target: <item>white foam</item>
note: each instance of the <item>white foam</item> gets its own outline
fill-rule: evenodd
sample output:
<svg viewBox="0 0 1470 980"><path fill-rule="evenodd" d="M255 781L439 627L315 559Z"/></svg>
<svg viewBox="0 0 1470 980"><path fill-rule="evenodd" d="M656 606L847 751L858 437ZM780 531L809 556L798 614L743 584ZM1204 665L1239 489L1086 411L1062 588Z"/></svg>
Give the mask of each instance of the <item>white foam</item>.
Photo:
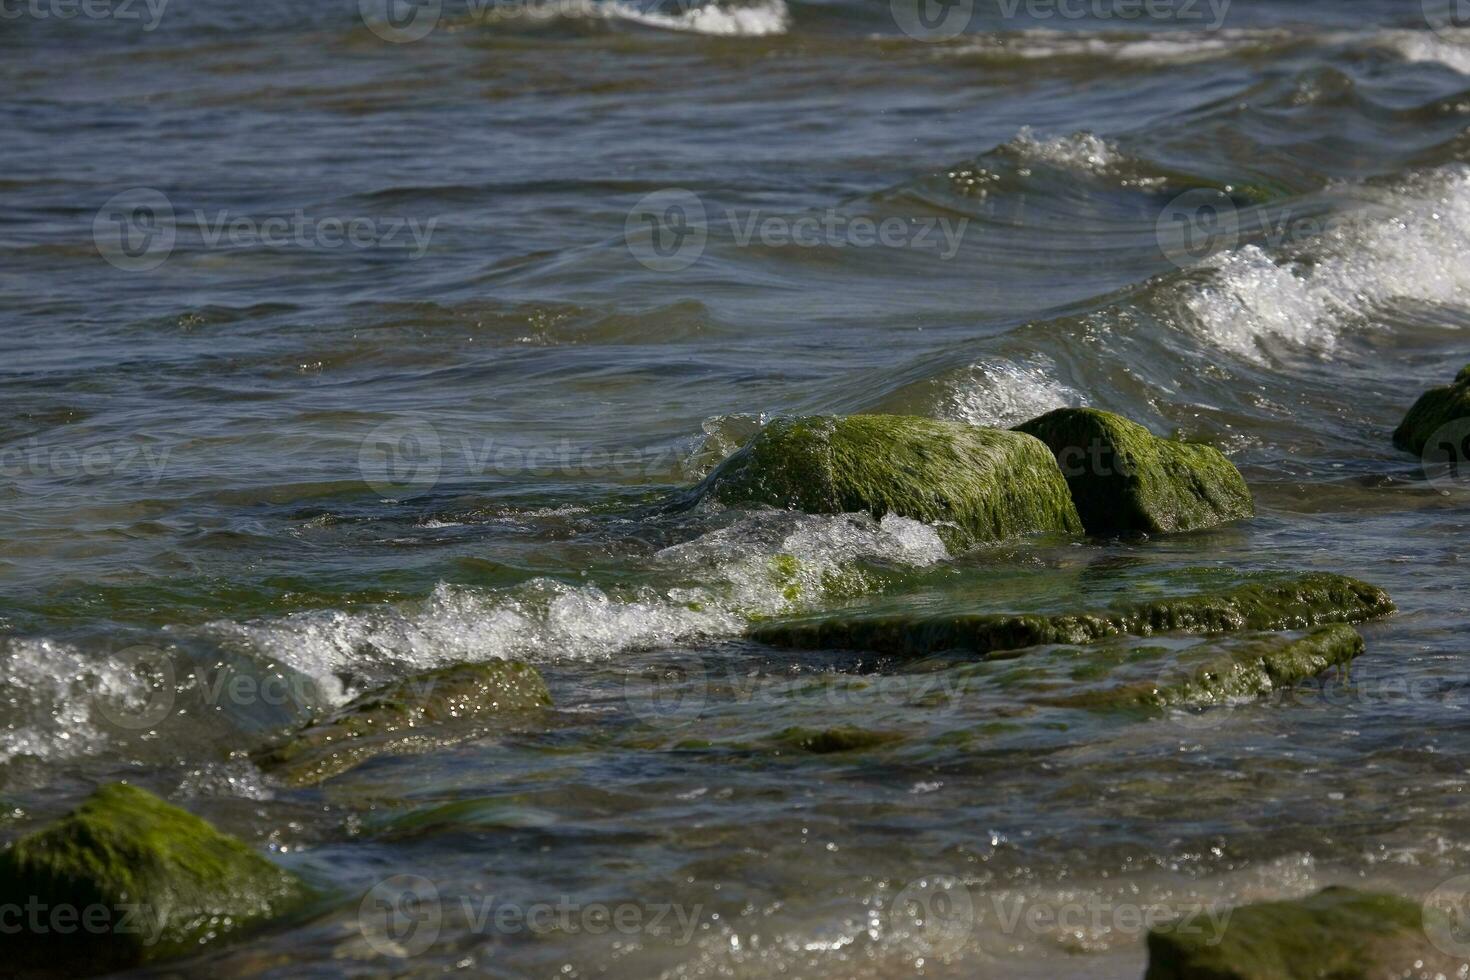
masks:
<svg viewBox="0 0 1470 980"><path fill-rule="evenodd" d="M1470 169L1456 165L1390 194L1369 212L1328 222L1316 238L1264 248L1253 244L1211 257L1203 265L1209 276L1184 299L1191 325L1217 346L1260 361L1264 344L1281 341L1324 352L1333 349L1342 330L1370 323L1375 310L1396 300L1459 304L1470 298L1470 267L1463 259L1470 246Z"/></svg>
<svg viewBox="0 0 1470 980"><path fill-rule="evenodd" d="M1047 164L1055 167L1102 174L1116 166L1121 158L1115 145L1091 133L1081 132L1065 136L1038 138L1030 126L1022 128L1005 147L1024 161Z"/></svg>
<svg viewBox="0 0 1470 980"><path fill-rule="evenodd" d="M1096 34L1038 29L970 40L955 47L951 52L963 55L989 55L1000 54L1034 60L1043 60L1061 57L1094 57L1120 61L1165 64L1182 64L1218 59L1246 49L1291 39L1289 32L1266 30L1181 31L1146 37L1136 35Z"/></svg>
<svg viewBox="0 0 1470 980"><path fill-rule="evenodd" d="M0 703L6 704L6 722L0 729L0 764L25 755L48 761L98 752L109 742L104 718L97 713L99 699L123 704L129 697L148 694L146 687L125 667L84 655L74 647L44 639L0 639Z"/></svg>
<svg viewBox="0 0 1470 980"><path fill-rule="evenodd" d="M1384 31L1374 36L1373 43L1394 53L1411 63L1438 63L1464 74L1470 74L1470 29L1448 29L1437 33L1426 31Z"/></svg>
<svg viewBox="0 0 1470 980"><path fill-rule="evenodd" d="M484 590L441 583L427 600L351 611L329 610L295 614L278 620L212 623L204 632L231 647L312 677L327 702L339 703L385 678L459 662L504 658L543 660L604 658L625 650L670 646L693 639L738 635L755 615L790 611L820 600L850 563L868 557L923 567L948 557L933 527L891 515L878 522L866 515L819 516L776 511L742 513L731 525L655 554L654 571L665 573L671 583L661 589L645 586L634 589L568 584L542 577L511 589Z"/></svg>
<svg viewBox="0 0 1470 980"><path fill-rule="evenodd" d="M940 410L944 417L977 425L991 427L1009 427L1058 408L1082 405L1085 401L1081 393L1059 381L1053 374L1054 366L1049 360L1039 358L1025 362L993 360L976 363L969 368L969 376L953 384L948 404Z"/></svg>
<svg viewBox="0 0 1470 980"><path fill-rule="evenodd" d="M569 19L620 21L666 30L716 36L755 37L785 34L790 26L790 12L783 0L766 0L745 4L726 4L711 2L694 7L682 2L674 4L671 11L658 10L645 0L641 3L627 0L541 0L534 2L491 6L477 19L483 23L514 21L546 22L564 18Z"/></svg>

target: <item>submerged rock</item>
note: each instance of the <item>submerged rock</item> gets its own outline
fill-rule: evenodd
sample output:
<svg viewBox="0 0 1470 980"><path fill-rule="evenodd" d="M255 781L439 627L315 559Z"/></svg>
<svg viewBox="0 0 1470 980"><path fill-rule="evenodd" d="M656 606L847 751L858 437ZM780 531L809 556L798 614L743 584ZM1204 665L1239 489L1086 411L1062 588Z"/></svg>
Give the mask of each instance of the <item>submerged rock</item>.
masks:
<svg viewBox="0 0 1470 980"><path fill-rule="evenodd" d="M1346 666L1364 652L1364 640L1351 625L1331 624L1304 632L1252 633L1208 640L1169 656L1166 650L1161 670L1159 658L1135 656L1137 650L1104 651L1089 647L1087 673L1073 672L1068 693L1051 699L1052 704L1080 707L1204 705L1260 697L1318 675L1335 666Z"/></svg>
<svg viewBox="0 0 1470 980"><path fill-rule="evenodd" d="M748 634L752 639L774 646L799 649L853 649L907 656L920 656L946 650L968 650L983 654L1049 644L1085 644L1123 634L1146 636L1162 633L1210 633L1302 629L1329 623L1355 623L1390 615L1396 607L1384 590L1349 577L1325 573L1312 573L1284 581L1249 583L1228 591L1123 604L1095 611L1060 614L930 614L921 612L889 614L828 614L773 621L755 626Z"/></svg>
<svg viewBox="0 0 1470 980"><path fill-rule="evenodd" d="M1241 474L1223 454L1211 447L1159 438L1140 425L1116 415L1092 409L1063 408L1016 427L1046 443L1055 456L1086 530L1093 535L1132 531L1162 533L1194 530L1253 516L1253 499Z"/></svg>
<svg viewBox="0 0 1470 980"><path fill-rule="evenodd" d="M1422 455L1437 431L1446 424L1461 419L1470 420L1470 366L1466 366L1451 385L1432 389L1423 394L1412 407L1392 436L1395 447ZM1470 431L1470 421L1466 428Z"/></svg>
<svg viewBox="0 0 1470 980"><path fill-rule="evenodd" d="M760 504L812 513L831 514L866 511L878 518L890 513L935 525L956 544L995 541L1035 532L1081 533L1082 525L1048 448L1025 434L915 417L859 415L846 417L812 417L774 420L680 502L685 505L708 498L727 504Z"/></svg>
<svg viewBox="0 0 1470 980"><path fill-rule="evenodd" d="M519 662L498 660L481 663L463 664L409 677L362 695L325 720L302 731L290 741L257 757L257 764L292 786L310 786L346 771L375 756L391 752L420 751L479 734L490 721L549 706L552 700L543 679L533 667Z"/></svg>
<svg viewBox="0 0 1470 980"><path fill-rule="evenodd" d="M1184 919L1153 929L1147 939L1149 959L1145 980L1303 980L1331 977L1335 980L1375 980L1411 976L1458 976L1460 964L1430 945L1424 929L1424 913L1421 904L1394 896L1334 887L1300 900L1253 904L1236 908L1221 916L1224 930L1203 919Z"/></svg>
<svg viewBox="0 0 1470 980"><path fill-rule="evenodd" d="M271 864L243 842L220 833L203 820L131 785L115 784L101 788L73 812L51 826L21 839L0 855L0 894L8 901L39 910L17 932L6 935L3 946L6 974L87 975L129 968L151 961L200 951L200 945L292 911L310 898L310 892L296 876Z"/></svg>
<svg viewBox="0 0 1470 980"><path fill-rule="evenodd" d="M851 726L841 726L827 729L813 729L797 727L785 729L775 735L772 740L780 748L815 754L843 753L871 749L903 741L904 737L897 733L864 729Z"/></svg>

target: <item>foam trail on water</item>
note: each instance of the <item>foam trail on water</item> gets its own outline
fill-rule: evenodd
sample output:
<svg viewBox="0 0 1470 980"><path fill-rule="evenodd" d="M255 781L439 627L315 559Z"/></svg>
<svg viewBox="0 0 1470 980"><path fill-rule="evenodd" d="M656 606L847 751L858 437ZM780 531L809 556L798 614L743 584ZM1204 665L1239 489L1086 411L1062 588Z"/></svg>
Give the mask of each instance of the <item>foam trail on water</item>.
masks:
<svg viewBox="0 0 1470 980"><path fill-rule="evenodd" d="M945 547L932 527L889 514L879 522L866 515L819 516L769 510L742 514L730 525L655 554L654 569L675 584L627 589L536 579L511 589L485 590L441 583L425 601L357 610L314 611L266 621L213 623L204 631L227 646L316 678L329 698L339 703L384 678L459 662L513 657L534 660L605 658L623 650L668 646L696 638L735 636L744 630L752 616L776 614L814 604L853 562L871 558L921 567L946 559Z"/></svg>

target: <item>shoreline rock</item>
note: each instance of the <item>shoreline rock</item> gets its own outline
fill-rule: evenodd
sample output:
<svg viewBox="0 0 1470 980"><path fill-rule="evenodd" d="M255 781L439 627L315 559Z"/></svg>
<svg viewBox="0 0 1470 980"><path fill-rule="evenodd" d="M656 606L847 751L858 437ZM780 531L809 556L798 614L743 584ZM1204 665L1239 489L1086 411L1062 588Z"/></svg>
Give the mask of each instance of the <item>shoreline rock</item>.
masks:
<svg viewBox="0 0 1470 980"><path fill-rule="evenodd" d="M516 661L498 660L479 663L460 664L405 678L360 696L326 719L305 728L283 744L256 755L257 765L293 787L311 786L349 770L380 754L431 749L480 734L488 722L550 706L551 697L543 679L532 666Z"/></svg>
<svg viewBox="0 0 1470 980"><path fill-rule="evenodd" d="M1438 430L1448 423L1462 419L1466 420L1467 431L1470 431L1470 366L1465 366L1450 385L1431 389L1423 394L1410 409L1393 434L1394 447L1422 456L1427 445Z"/></svg>
<svg viewBox="0 0 1470 980"><path fill-rule="evenodd" d="M889 513L932 524L953 543L961 545L997 541L1039 531L1079 535L1084 530L1067 488L1047 447L1027 434L917 417L857 415L775 419L677 503L683 508L711 498L725 504L760 504L821 515L866 511L878 519Z"/></svg>
<svg viewBox="0 0 1470 980"><path fill-rule="evenodd" d="M1462 963L1433 947L1427 937L1422 904L1395 896L1334 886L1300 900L1249 904L1228 910L1221 930L1185 918L1153 929L1146 938L1149 958L1145 980L1303 980L1328 976L1337 980L1380 980L1408 976L1457 976Z"/></svg>
<svg viewBox="0 0 1470 980"><path fill-rule="evenodd" d="M135 967L151 961L198 953L202 945L296 910L313 896L298 877L272 864L240 840L221 833L206 821L131 785L115 784L103 787L60 821L20 839L0 854L0 894L22 905L33 900L51 910L73 909L74 929L21 930L4 938L6 968L49 975L90 975Z"/></svg>
<svg viewBox="0 0 1470 980"><path fill-rule="evenodd" d="M795 649L851 649L911 657L959 649L985 654L1048 644L1082 645L1125 634L1148 636L1159 633L1214 633L1303 629L1331 623L1355 623L1387 616L1396 608L1384 590L1349 577L1326 573L1310 573L1286 581L1249 583L1227 591L1116 605L1107 609L1061 614L821 614L758 624L746 633L749 638L772 646Z"/></svg>
<svg viewBox="0 0 1470 980"><path fill-rule="evenodd" d="M1104 535L1122 532L1169 533L1195 530L1254 516L1254 503L1240 471L1221 453L1212 447L1159 438L1141 425L1114 414L1093 409L1063 407L1014 428L1038 438L1049 446L1067 483L1081 520L1090 535Z"/></svg>

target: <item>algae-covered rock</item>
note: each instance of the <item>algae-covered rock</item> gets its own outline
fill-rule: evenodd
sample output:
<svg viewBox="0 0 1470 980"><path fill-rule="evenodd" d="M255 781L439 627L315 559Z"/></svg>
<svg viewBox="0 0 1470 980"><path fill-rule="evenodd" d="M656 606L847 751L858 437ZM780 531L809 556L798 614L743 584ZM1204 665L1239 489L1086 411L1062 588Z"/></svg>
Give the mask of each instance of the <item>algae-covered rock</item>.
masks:
<svg viewBox="0 0 1470 980"><path fill-rule="evenodd" d="M1108 657L1096 649L1088 658L1091 677L1075 671L1066 686L1069 692L1050 699L1053 704L1081 707L1102 707L1204 705L1261 697L1323 673L1332 667L1348 665L1365 651L1363 638L1348 624L1331 624L1303 632L1251 633L1207 640L1158 660L1126 656Z"/></svg>
<svg viewBox="0 0 1470 980"><path fill-rule="evenodd" d="M1437 431L1446 424L1461 419L1470 420L1470 366L1466 366L1451 385L1432 389L1423 394L1413 406L1393 434L1393 442L1396 447L1413 453L1422 455Z"/></svg>
<svg viewBox="0 0 1470 980"><path fill-rule="evenodd" d="M1200 529L1254 515L1252 496L1241 474L1225 456L1212 447L1159 438L1140 425L1113 414L1092 409L1061 408L1015 428L1048 444L1064 476L1083 524L1091 535L1130 531L1162 533Z"/></svg>
<svg viewBox="0 0 1470 980"><path fill-rule="evenodd" d="M841 726L827 729L814 729L795 727L782 730L772 738L772 742L782 748L815 754L843 753L871 749L903 741L903 736L897 733L864 729L851 726Z"/></svg>
<svg viewBox="0 0 1470 980"><path fill-rule="evenodd" d="M711 498L726 504L760 504L812 513L834 514L866 511L879 518L889 513L937 525L955 544L995 541L1033 532L1081 533L1082 526L1065 485L1046 446L1024 434L914 417L859 415L846 417L812 417L775 420L707 477L682 503Z"/></svg>
<svg viewBox="0 0 1470 980"><path fill-rule="evenodd" d="M462 664L410 677L362 695L322 722L306 728L288 742L257 757L257 764L292 786L312 785L348 770L377 755L391 752L420 751L479 734L487 723L551 705L549 692L538 672L528 664L499 660L482 663Z"/></svg>
<svg viewBox="0 0 1470 980"><path fill-rule="evenodd" d="M311 895L299 878L273 865L238 839L221 834L205 821L125 783L100 788L76 810L49 827L21 839L0 854L0 895L22 908L21 930L5 934L2 947L6 975L76 976L107 972L197 951L201 944L295 910Z"/></svg>
<svg viewBox="0 0 1470 980"><path fill-rule="evenodd" d="M1459 963L1433 947L1425 936L1422 905L1399 897L1336 887L1299 900L1246 905L1222 914L1223 930L1203 916L1169 923L1150 931L1147 941L1149 961L1145 980L1380 980L1412 976L1458 976Z"/></svg>
<svg viewBox="0 0 1470 980"><path fill-rule="evenodd" d="M1209 633L1303 629L1329 623L1356 623L1389 615L1396 608L1387 594L1379 588L1348 577L1325 573L1311 573L1284 581L1253 582L1227 591L1122 604L1093 611L1058 614L936 614L919 612L890 614L820 614L758 624L748 634L752 639L775 646L799 649L851 649L918 657L943 650L968 650L983 654L1047 644L1085 644L1123 634L1147 636L1162 633Z"/></svg>

